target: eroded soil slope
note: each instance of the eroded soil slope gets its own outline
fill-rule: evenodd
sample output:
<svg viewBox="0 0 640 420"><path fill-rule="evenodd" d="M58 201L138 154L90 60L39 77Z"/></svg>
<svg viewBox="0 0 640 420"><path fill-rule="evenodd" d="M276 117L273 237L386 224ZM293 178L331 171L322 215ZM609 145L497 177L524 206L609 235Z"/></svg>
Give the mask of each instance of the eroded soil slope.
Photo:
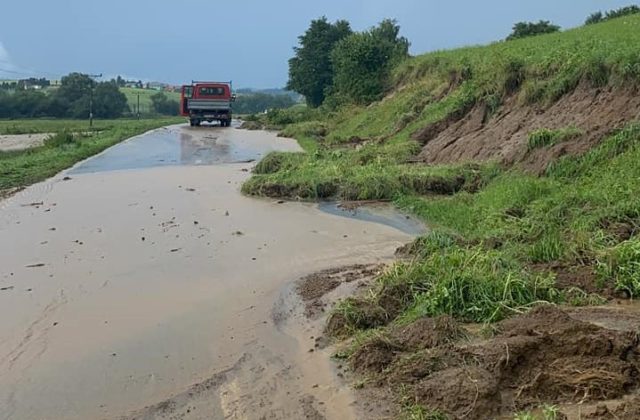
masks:
<svg viewBox="0 0 640 420"><path fill-rule="evenodd" d="M431 164L438 164L471 161L499 161L508 165L519 163L526 169L539 173L543 171L551 161L566 154L579 155L589 150L609 133L640 117L640 95L633 89L615 88L611 87L596 89L589 87L587 83L583 83L571 93L566 95L550 106L520 104L518 96L511 96L493 116L489 116L489 110L485 104L478 104L467 113L454 115L447 120L427 126L413 134L413 138L424 145L418 159ZM531 132L544 128L554 130L574 127L580 130L583 134L549 147L528 151L528 137Z"/></svg>

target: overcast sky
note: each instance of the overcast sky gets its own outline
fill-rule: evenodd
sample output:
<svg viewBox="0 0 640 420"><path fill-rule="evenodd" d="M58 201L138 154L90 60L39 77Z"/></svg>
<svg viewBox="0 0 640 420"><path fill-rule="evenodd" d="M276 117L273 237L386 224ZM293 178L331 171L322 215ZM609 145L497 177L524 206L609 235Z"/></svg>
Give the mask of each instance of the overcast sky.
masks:
<svg viewBox="0 0 640 420"><path fill-rule="evenodd" d="M39 75L55 78L73 71L125 76L180 84L195 79L233 80L236 87L282 87L287 81L287 63L298 36L307 28L310 20L325 15L331 20L348 19L356 30L365 29L388 17L398 19L402 32L412 42L411 53L417 54L437 49L490 42L505 37L515 21L547 19L566 28L580 25L591 12L620 7L635 2L631 0L324 0L60 0L3 0L0 10L0 77L15 78Z"/></svg>

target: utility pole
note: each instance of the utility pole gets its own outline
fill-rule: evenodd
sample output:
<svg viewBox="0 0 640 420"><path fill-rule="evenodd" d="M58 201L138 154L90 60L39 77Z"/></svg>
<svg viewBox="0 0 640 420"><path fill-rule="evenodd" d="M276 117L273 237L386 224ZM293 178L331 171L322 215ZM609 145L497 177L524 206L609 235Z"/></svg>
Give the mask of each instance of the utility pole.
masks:
<svg viewBox="0 0 640 420"><path fill-rule="evenodd" d="M90 128L92 128L93 124L93 88L94 90L93 83L90 88L90 97L89 112ZM90 79L96 78L100 78L102 77L102 73L98 74L89 74L88 77L92 78Z"/></svg>

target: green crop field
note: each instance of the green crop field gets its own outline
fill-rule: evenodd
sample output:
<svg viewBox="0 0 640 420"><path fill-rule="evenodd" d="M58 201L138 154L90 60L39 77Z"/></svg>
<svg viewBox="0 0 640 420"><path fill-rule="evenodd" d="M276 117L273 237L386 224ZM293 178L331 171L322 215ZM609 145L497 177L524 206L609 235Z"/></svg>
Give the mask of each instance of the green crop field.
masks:
<svg viewBox="0 0 640 420"><path fill-rule="evenodd" d="M132 112L135 112L137 108L138 94L140 98L140 109L142 114L147 114L152 113L152 109L151 96L159 92L158 91L149 89L125 88L119 89L125 94L130 108ZM170 99L178 101L180 100L180 94L176 92L162 92Z"/></svg>
<svg viewBox="0 0 640 420"><path fill-rule="evenodd" d="M307 153L275 153L266 157L243 187L245 194L308 199L391 200L398 206L421 217L433 230L413 245L414 261L398 263L367 296L367 304L355 305L353 300L344 301L335 311L345 313L351 333L368 329L366 311L380 304L388 287L402 287L402 310L386 322L404 323L422 316L451 315L463 321L493 322L519 312L540 301L580 304L602 302L602 297L590 290L557 287L554 270L543 268L553 264L585 272L599 290L612 289L631 297L640 294L640 236L619 237L611 226L626 226L637 230L640 225L640 126L635 122L605 138L600 145L582 157L565 157L551 165L542 177L493 164L469 164L430 166L405 163L422 147L410 138L416 130L468 109L481 101L491 110L501 107L505 98L516 96L518 106L549 106L583 82L588 89L614 88L633 89L640 87L640 16L636 15L549 35L427 54L407 60L393 71L390 89L396 91L386 99L367 107L350 106L336 110L299 109L275 112L255 119L298 139ZM543 147L581 133L571 126L563 130L531 133L529 148ZM364 139L369 139L358 147L348 147Z"/></svg>
<svg viewBox="0 0 640 420"><path fill-rule="evenodd" d="M87 121L69 120L22 120L0 121L0 134L6 134L47 132L58 133L46 141L44 145L25 150L0 152L0 197L14 189L26 186L43 180L54 175L64 169L126 139L150 130L175 123L182 122L181 118L165 118L134 120L121 119L115 120L96 121L94 126L97 131L87 132L88 125Z"/></svg>
<svg viewBox="0 0 640 420"><path fill-rule="evenodd" d="M77 132L90 130L89 120L59 119L20 119L18 120L0 120L0 134L22 134L45 133L54 133L62 131L70 131ZM99 131L112 128L116 125L122 124L123 120L93 120L93 130Z"/></svg>

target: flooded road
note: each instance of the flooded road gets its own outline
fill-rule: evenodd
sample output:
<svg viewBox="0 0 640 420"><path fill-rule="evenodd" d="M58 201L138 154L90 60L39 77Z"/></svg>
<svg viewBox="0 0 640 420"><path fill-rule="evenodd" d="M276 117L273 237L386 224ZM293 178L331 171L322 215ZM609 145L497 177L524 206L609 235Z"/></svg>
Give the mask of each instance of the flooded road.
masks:
<svg viewBox="0 0 640 420"><path fill-rule="evenodd" d="M271 150L298 151L297 142L270 133L208 127L172 126L131 139L43 183L36 184L0 204L0 419L68 419L173 418L196 419L239 418L303 418L311 415L339 419L355 417L349 391L337 384L327 354L308 351L314 346L307 327L278 321L274 314L289 307L291 284L305 274L332 267L363 262L372 263L389 260L396 248L411 239L411 226L345 217L312 204L277 202L243 197L238 191L255 161Z"/></svg>

